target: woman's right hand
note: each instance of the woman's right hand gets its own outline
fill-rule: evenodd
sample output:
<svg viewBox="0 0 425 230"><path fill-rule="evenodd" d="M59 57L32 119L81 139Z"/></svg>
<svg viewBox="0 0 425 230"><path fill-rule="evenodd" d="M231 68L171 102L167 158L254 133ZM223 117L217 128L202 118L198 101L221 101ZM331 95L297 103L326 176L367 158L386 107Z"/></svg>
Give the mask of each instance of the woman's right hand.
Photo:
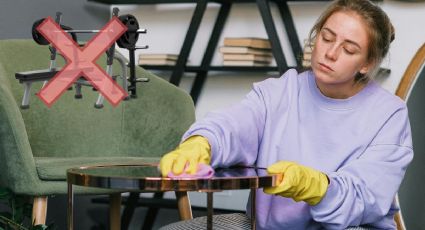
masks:
<svg viewBox="0 0 425 230"><path fill-rule="evenodd" d="M202 136L197 135L189 138L182 143L174 150L166 154L161 158L160 163L160 168L162 176L165 177L171 172L176 175L178 175L184 172L191 174L195 174L198 169L198 164L201 163L209 165L211 160L211 148L209 144L207 139Z"/></svg>

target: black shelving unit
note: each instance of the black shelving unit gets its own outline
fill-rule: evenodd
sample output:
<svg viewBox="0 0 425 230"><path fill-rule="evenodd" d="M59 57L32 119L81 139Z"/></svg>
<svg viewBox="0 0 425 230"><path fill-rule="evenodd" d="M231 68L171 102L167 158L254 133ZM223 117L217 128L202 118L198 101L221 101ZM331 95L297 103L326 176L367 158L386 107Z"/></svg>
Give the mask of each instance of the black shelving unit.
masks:
<svg viewBox="0 0 425 230"><path fill-rule="evenodd" d="M282 73L293 66L288 66L283 52L270 9L270 2L274 2L278 7L294 56L298 57L302 55L302 49L296 32L291 13L286 0L197 0L193 1L175 0L88 0L91 1L108 4L146 4L195 3L196 6L193 14L175 66L140 65L144 68L152 70L165 70L172 71L170 79L171 83L178 86L184 73L193 71L196 75L190 94L196 104L201 91L207 77L208 71L236 71L263 72L272 71ZM235 66L211 66L212 59L217 47L220 36L233 4L240 4L243 3L256 3L269 39L272 47L272 52L277 64L275 67L257 67ZM205 51L200 66L187 66L186 63L203 17L206 11L208 3L217 3L221 5L218 13ZM301 65L300 60L297 59L297 66ZM300 1L313 1L311 0L297 0Z"/></svg>

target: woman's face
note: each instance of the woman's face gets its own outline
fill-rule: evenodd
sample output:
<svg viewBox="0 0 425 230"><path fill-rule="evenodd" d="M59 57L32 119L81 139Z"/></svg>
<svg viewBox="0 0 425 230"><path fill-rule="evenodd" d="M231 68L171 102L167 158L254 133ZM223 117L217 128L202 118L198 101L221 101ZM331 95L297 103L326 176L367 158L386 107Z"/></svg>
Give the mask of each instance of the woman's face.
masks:
<svg viewBox="0 0 425 230"><path fill-rule="evenodd" d="M312 55L312 69L315 74L317 85L323 94L329 97L336 98L346 98L354 95L364 87L354 83L355 77L358 72L363 74L368 72L370 65L367 61L368 51L368 45L369 39L366 25L363 21L360 16L353 12L345 12L341 11L333 14L328 18L323 27L318 33L316 37L315 44Z"/></svg>

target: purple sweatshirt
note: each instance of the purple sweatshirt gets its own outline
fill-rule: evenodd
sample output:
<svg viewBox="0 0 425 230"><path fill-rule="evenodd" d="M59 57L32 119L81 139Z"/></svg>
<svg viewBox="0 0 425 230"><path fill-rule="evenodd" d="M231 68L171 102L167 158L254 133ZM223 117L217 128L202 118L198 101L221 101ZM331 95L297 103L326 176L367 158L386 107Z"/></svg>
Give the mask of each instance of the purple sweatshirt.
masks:
<svg viewBox="0 0 425 230"><path fill-rule="evenodd" d="M259 188L256 199L257 229L343 229L349 226L367 225L379 229L395 229L394 212L398 210L393 201L408 165L413 157L411 134L406 104L399 98L381 88L371 80L358 94L346 99L334 99L323 96L316 85L314 74L310 71L299 74L294 70L289 70L281 78L273 78L254 84L252 91L240 103L225 109L210 113L203 119L193 124L183 137L183 139L193 135L201 135L207 138L212 148L212 167L226 167L234 165L255 165L259 167L266 167L280 160L292 161L314 168L327 174L330 180L330 184L324 197L318 205L310 206L304 202L296 202L288 198L265 194Z"/></svg>

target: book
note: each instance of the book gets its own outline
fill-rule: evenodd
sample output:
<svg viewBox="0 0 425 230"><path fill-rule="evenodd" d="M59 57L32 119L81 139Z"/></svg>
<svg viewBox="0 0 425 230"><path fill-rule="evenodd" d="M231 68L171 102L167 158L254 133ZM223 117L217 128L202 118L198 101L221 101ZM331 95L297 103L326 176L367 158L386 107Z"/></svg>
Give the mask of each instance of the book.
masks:
<svg viewBox="0 0 425 230"><path fill-rule="evenodd" d="M178 59L178 55L176 54L140 54L139 57L139 59L161 59L172 60L176 60Z"/></svg>
<svg viewBox="0 0 425 230"><path fill-rule="evenodd" d="M312 53L303 53L303 60L311 60Z"/></svg>
<svg viewBox="0 0 425 230"><path fill-rule="evenodd" d="M271 63L258 61L248 60L224 60L223 62L223 66L267 66Z"/></svg>
<svg viewBox="0 0 425 230"><path fill-rule="evenodd" d="M305 40L304 41L303 53L312 53L312 51L314 47L314 43L309 43L309 42L307 39Z"/></svg>
<svg viewBox="0 0 425 230"><path fill-rule="evenodd" d="M309 46L305 46L303 50L303 53L312 53L313 47L314 46L307 45Z"/></svg>
<svg viewBox="0 0 425 230"><path fill-rule="evenodd" d="M159 59L139 59L139 65L175 65L176 63L176 61L175 60Z"/></svg>
<svg viewBox="0 0 425 230"><path fill-rule="evenodd" d="M309 41L310 40L306 39L304 41L304 46L303 50L302 59L301 58L302 64L301 62L302 67L307 68L311 67L311 63L312 53L314 47L314 43Z"/></svg>
<svg viewBox="0 0 425 230"><path fill-rule="evenodd" d="M249 60L265 62L271 62L272 58L271 56L258 55L252 54L225 54L227 53L223 54L223 59L226 60Z"/></svg>
<svg viewBox="0 0 425 230"><path fill-rule="evenodd" d="M272 54L271 49L267 49L253 48L247 47L229 46L223 46L219 48L219 52L225 54L229 53L240 54L254 54L268 56L272 56Z"/></svg>
<svg viewBox="0 0 425 230"><path fill-rule="evenodd" d="M304 39L303 41L303 45L306 46L310 45L313 46L314 46L314 40L311 40L311 41L308 39Z"/></svg>
<svg viewBox="0 0 425 230"><path fill-rule="evenodd" d="M311 61L309 60L302 60L302 66L305 67L311 67Z"/></svg>
<svg viewBox="0 0 425 230"><path fill-rule="evenodd" d="M256 48L271 49L271 45L268 39L262 38L251 37L247 37L233 38L227 37L225 38L224 39L224 46L243 46L247 47Z"/></svg>

